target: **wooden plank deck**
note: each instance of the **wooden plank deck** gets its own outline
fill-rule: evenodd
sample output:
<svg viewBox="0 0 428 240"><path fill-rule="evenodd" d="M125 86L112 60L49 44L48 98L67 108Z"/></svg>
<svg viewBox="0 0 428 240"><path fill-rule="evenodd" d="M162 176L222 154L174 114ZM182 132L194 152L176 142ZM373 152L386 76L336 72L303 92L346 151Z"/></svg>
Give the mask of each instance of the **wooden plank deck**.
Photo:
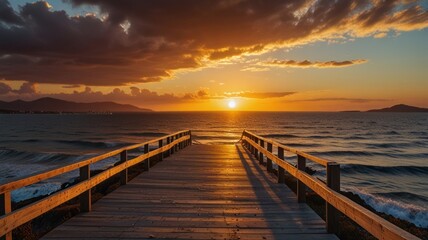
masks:
<svg viewBox="0 0 428 240"><path fill-rule="evenodd" d="M135 178L126 185L119 188L93 205L92 212L79 214L46 235L43 239L211 239L338 239L335 235L326 233L324 221L305 204L299 204L294 193L284 185L276 183L276 178L267 173L254 158L249 156L244 148L240 145L192 145L171 156L151 169Z"/></svg>

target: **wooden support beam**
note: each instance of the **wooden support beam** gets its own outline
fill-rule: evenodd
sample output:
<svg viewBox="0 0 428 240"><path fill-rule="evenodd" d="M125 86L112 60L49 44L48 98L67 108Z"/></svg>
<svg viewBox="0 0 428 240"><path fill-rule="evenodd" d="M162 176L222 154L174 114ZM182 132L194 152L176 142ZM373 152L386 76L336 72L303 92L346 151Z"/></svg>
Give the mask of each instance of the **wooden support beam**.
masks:
<svg viewBox="0 0 428 240"><path fill-rule="evenodd" d="M127 168L123 170L120 175L120 181L121 185L126 185L128 181L128 168ZM120 163L123 163L127 161L127 151L125 150L120 153Z"/></svg>
<svg viewBox="0 0 428 240"><path fill-rule="evenodd" d="M150 167L150 158L147 158L144 162L144 171L149 171ZM150 145L146 144L144 146L144 151L145 155L147 153L149 153L149 146Z"/></svg>
<svg viewBox="0 0 428 240"><path fill-rule="evenodd" d="M278 165L278 183L285 183L285 172L284 168ZM283 160L285 159L284 156L284 149L282 147L278 147L278 158L279 158Z"/></svg>
<svg viewBox="0 0 428 240"><path fill-rule="evenodd" d="M326 168L327 176L327 186L333 190L339 193L340 193L340 164L334 163L336 162L332 162L327 164L327 170ZM331 233L338 233L339 227L339 214L338 210L333 207L332 205L327 202L326 203L326 227L328 232Z"/></svg>
<svg viewBox="0 0 428 240"><path fill-rule="evenodd" d="M91 189L89 189L85 191L79 196L80 202L80 211L83 212L90 212L91 210ZM85 181L90 179L90 165L87 165L80 168L79 167L80 178L80 182Z"/></svg>
<svg viewBox="0 0 428 240"><path fill-rule="evenodd" d="M260 152L258 157L260 165L261 163L262 165L264 161L264 157L262 152ZM264 141L262 140L260 140L260 145L263 149L265 146Z"/></svg>
<svg viewBox="0 0 428 240"><path fill-rule="evenodd" d="M0 195L0 217L7 214L11 212L11 194L10 192L6 192L1 194ZM12 240L12 229L9 229L11 230L4 235L5 236L0 236L0 239L3 240Z"/></svg>
<svg viewBox="0 0 428 240"><path fill-rule="evenodd" d="M272 161L268 156L267 158L267 162L266 167L268 172L272 172L273 168L272 167ZM272 153L272 143L267 143L267 150Z"/></svg>
<svg viewBox="0 0 428 240"><path fill-rule="evenodd" d="M297 192L298 202L301 203L305 203L306 201L306 188L305 184L298 179L297 180ZM297 166L298 170L305 172L306 166L306 158L300 155L298 155L298 159Z"/></svg>

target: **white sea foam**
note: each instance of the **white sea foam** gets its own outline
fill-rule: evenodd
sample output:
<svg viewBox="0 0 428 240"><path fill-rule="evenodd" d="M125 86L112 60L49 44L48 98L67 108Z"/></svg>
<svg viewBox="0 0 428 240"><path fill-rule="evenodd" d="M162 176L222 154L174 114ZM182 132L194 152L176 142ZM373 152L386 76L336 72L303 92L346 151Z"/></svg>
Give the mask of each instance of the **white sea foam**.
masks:
<svg viewBox="0 0 428 240"><path fill-rule="evenodd" d="M369 206L373 207L376 211L385 213L391 215L395 217L412 223L419 227L428 228L428 209L418 206L401 202L390 198L375 195L361 189L353 188L344 189L344 190L352 192L356 194L364 200Z"/></svg>

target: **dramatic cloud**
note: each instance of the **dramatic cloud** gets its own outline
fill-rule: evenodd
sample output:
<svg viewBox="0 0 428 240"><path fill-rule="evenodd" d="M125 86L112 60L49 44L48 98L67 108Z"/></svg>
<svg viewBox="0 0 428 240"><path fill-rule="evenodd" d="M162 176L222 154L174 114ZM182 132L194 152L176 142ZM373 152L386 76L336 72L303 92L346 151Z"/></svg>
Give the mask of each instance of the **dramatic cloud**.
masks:
<svg viewBox="0 0 428 240"><path fill-rule="evenodd" d="M2 0L0 0L0 23L3 22L9 24L17 24L22 23L20 18L13 10L10 5L8 1Z"/></svg>
<svg viewBox="0 0 428 240"><path fill-rule="evenodd" d="M47 2L40 1L26 4L17 11L13 10L7 0L0 0L0 78L11 80L24 80L40 83L50 83L115 86L134 83L159 81L172 75L175 70L204 67L207 63L245 54L257 54L279 47L296 45L322 40L369 36L382 37L383 33L407 31L426 28L428 24L428 12L418 2L398 0L361 1L301 0L290 1L274 0L270 1L248 0L211 0L206 1L194 0L171 1L165 0L147 0L143 1L127 0L72 0L66 1L76 5L88 4L98 6L101 11L103 19L94 15L70 16L64 11L54 11ZM345 62L341 63L331 62L326 66L347 65Z"/></svg>
<svg viewBox="0 0 428 240"><path fill-rule="evenodd" d="M227 97L234 97L253 98L258 99L273 98L277 98L284 97L290 95L295 94L295 92L226 92L223 94Z"/></svg>
<svg viewBox="0 0 428 240"><path fill-rule="evenodd" d="M261 63L260 64L260 65L273 67L285 67L306 68L328 68L345 67L353 65L358 64L366 63L367 61L368 60L358 59L356 60L339 61L335 61L317 62L319 61L312 62L307 60L303 61L287 60L274 60Z"/></svg>

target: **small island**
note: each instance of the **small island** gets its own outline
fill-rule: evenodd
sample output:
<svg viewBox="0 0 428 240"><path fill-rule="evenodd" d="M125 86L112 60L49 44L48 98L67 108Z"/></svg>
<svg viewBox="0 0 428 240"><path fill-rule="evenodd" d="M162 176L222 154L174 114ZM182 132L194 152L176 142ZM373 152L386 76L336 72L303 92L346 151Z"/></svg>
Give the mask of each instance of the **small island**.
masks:
<svg viewBox="0 0 428 240"><path fill-rule="evenodd" d="M376 109L366 111L369 112L428 112L428 108L423 108L412 106L407 105L403 104L399 104L388 108Z"/></svg>

